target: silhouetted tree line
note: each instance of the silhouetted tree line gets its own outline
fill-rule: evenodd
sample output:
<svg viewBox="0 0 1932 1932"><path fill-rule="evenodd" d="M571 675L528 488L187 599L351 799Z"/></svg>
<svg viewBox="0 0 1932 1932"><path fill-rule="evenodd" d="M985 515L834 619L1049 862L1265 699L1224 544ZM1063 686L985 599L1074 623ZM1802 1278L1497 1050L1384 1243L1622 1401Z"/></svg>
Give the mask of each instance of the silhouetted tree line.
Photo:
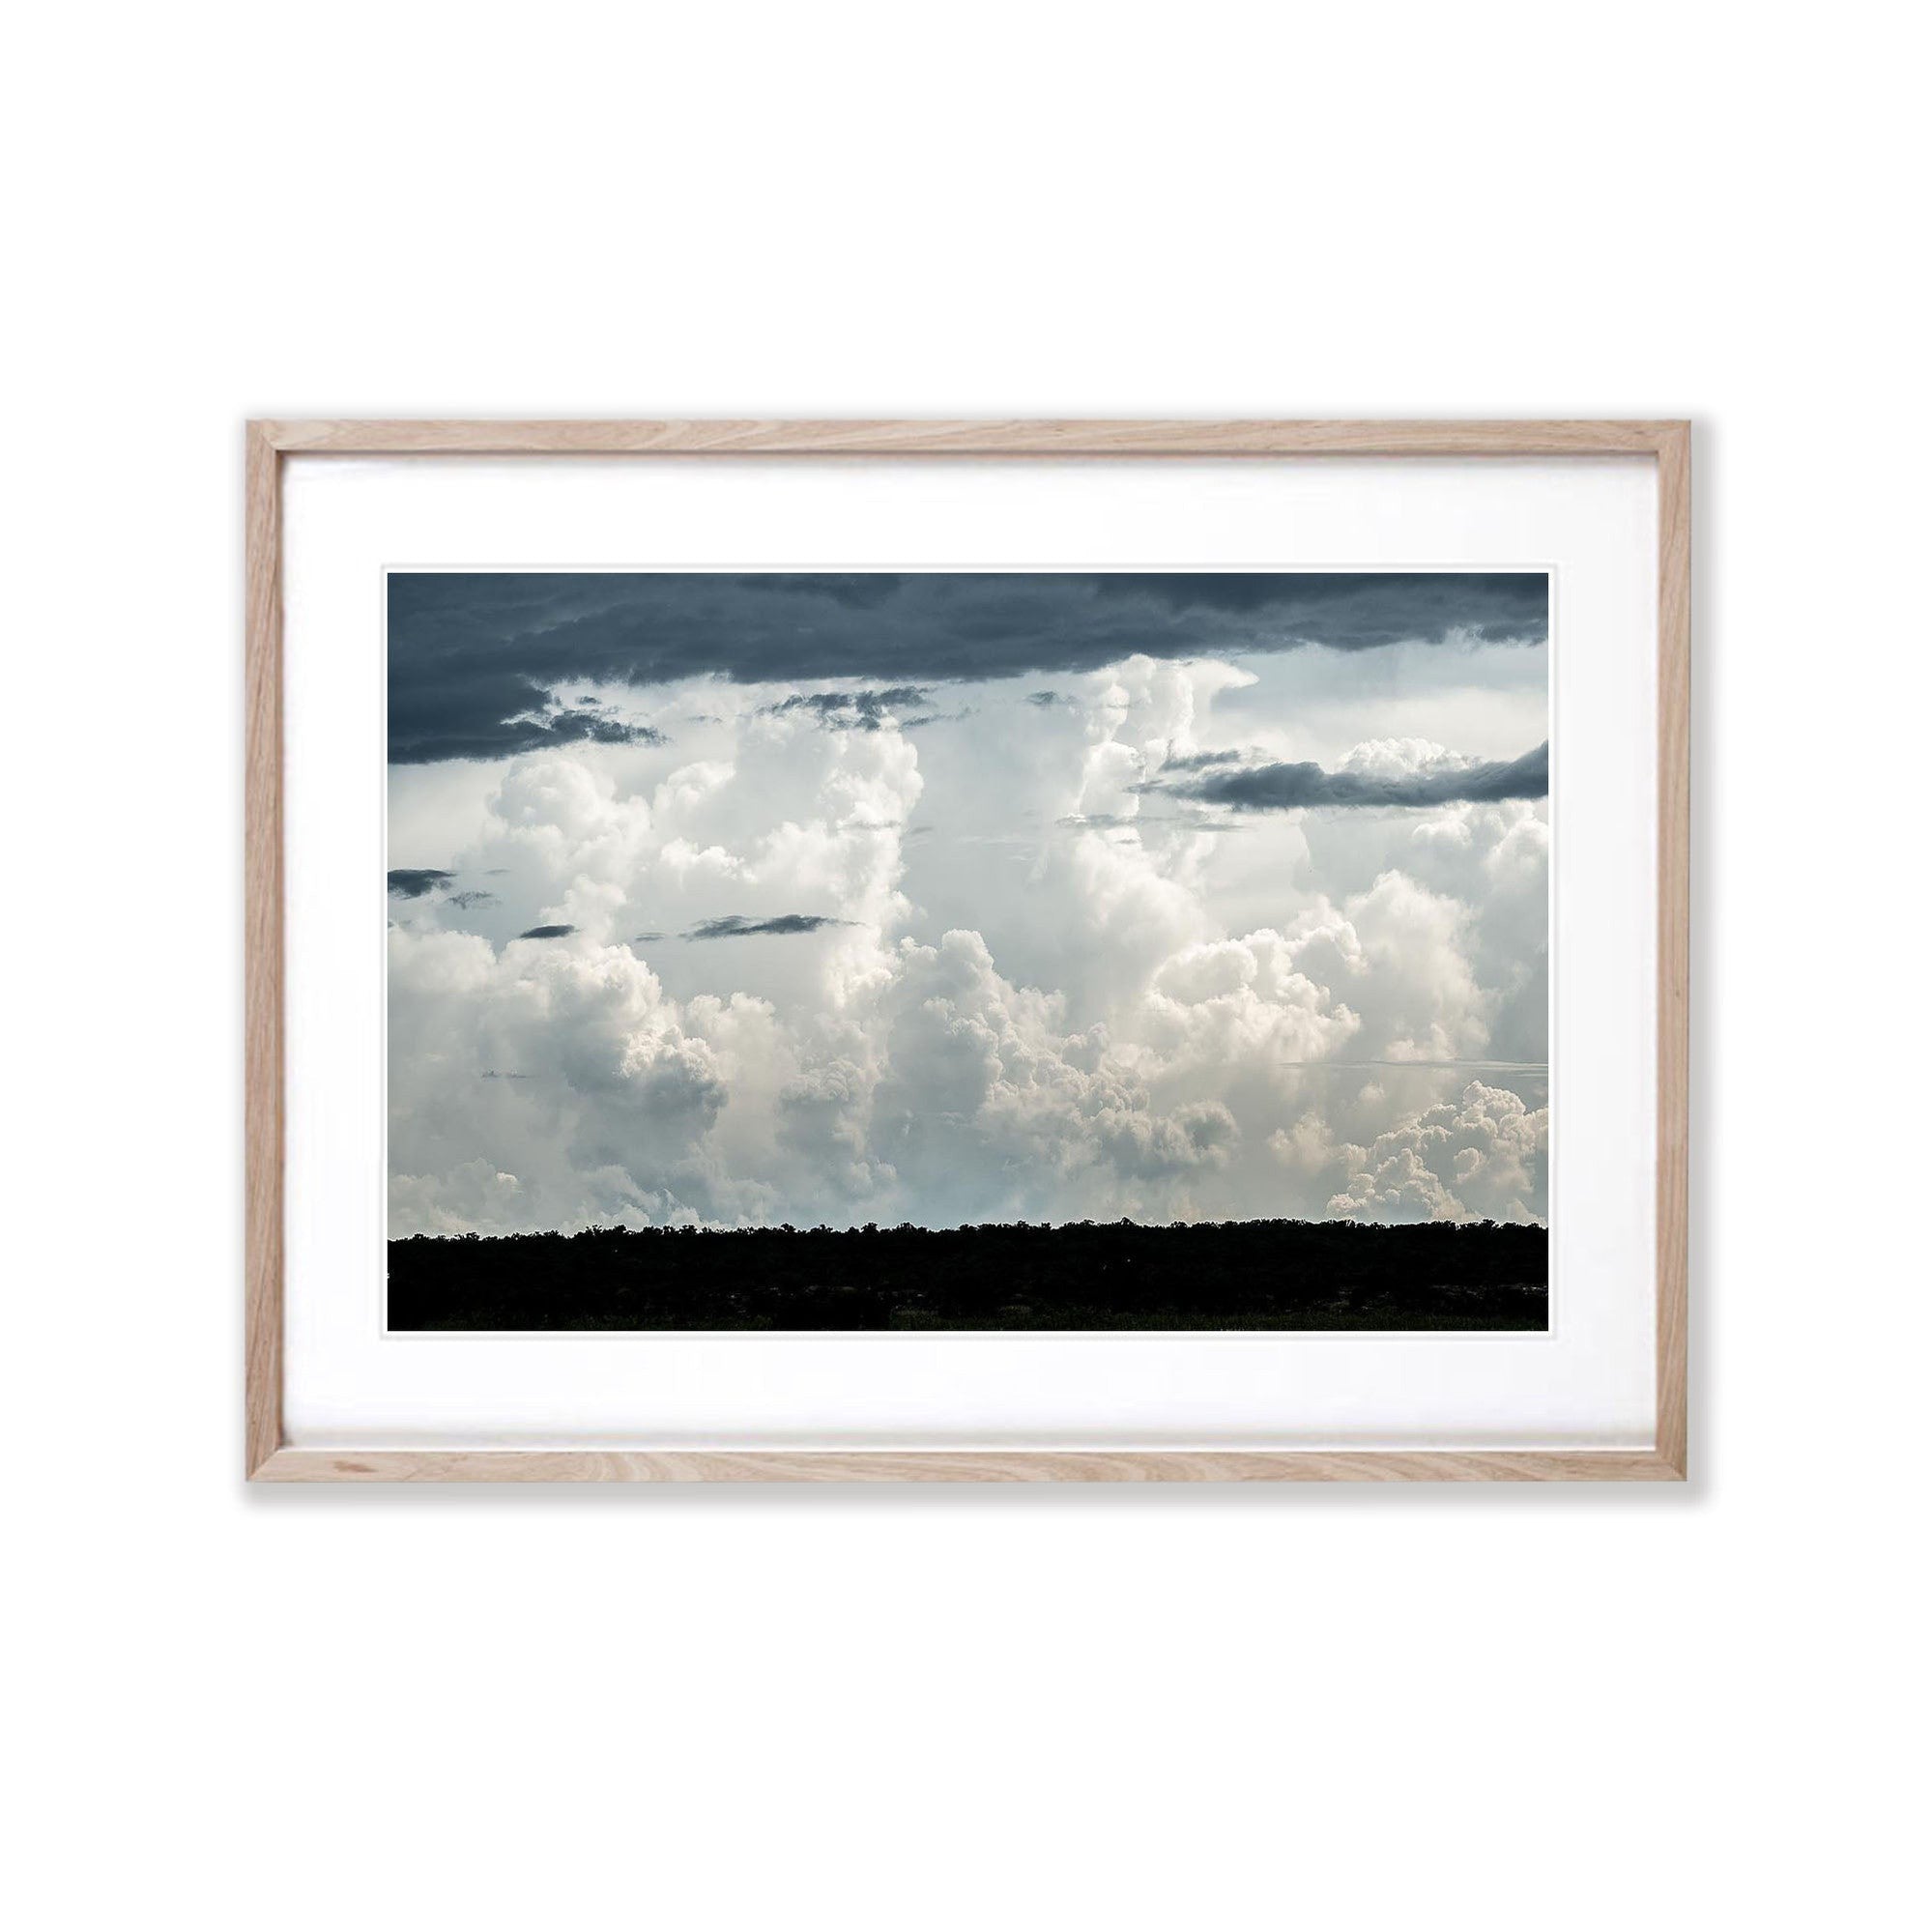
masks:
<svg viewBox="0 0 1932 1932"><path fill-rule="evenodd" d="M1144 1226L1125 1222L1056 1226L995 1225L937 1231L914 1227L593 1230L490 1237L415 1237L389 1243L389 1327L399 1330L1357 1329L1543 1330L1547 1324L1547 1229L1486 1223L1401 1225L1277 1221Z"/></svg>

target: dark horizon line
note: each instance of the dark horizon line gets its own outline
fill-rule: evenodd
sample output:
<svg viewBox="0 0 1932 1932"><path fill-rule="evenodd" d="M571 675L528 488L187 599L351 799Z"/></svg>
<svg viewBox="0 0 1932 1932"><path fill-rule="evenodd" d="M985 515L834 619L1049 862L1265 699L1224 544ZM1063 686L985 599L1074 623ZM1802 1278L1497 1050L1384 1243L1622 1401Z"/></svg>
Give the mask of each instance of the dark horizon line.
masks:
<svg viewBox="0 0 1932 1932"><path fill-rule="evenodd" d="M798 1226L787 1222L717 1228L690 1224L635 1226L622 1224L597 1225L572 1229L557 1227L490 1234L474 1231L388 1236L388 1247L412 1242L500 1242L546 1239L577 1240L597 1237L811 1235L822 1234L841 1236L935 1235L1024 1231L1042 1233L1128 1227L1143 1233L1186 1232L1268 1226L1375 1231L1455 1230L1513 1228L1548 1232L1547 1220L1505 1221L1479 1218L1395 1222L1341 1216L1319 1219L1289 1216L1258 1217L1208 1221L1142 1221L1130 1217L1056 1222L1013 1221L971 1222L934 1226L916 1223Z"/></svg>

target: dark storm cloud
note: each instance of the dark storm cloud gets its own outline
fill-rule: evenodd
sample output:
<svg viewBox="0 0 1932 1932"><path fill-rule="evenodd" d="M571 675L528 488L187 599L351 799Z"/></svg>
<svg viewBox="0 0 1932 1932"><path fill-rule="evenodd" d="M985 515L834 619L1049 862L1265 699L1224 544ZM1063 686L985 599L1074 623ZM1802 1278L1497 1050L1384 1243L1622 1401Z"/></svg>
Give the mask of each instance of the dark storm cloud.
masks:
<svg viewBox="0 0 1932 1932"><path fill-rule="evenodd" d="M877 731L888 721L888 713L927 704L927 691L916 685L898 685L887 688L846 692L822 692L793 696L765 708L768 714L784 714L806 709L831 729Z"/></svg>
<svg viewBox="0 0 1932 1932"><path fill-rule="evenodd" d="M728 915L702 922L684 934L685 938L698 940L753 936L785 936L810 934L828 927L843 926L850 922L823 915L792 913L754 921L739 915Z"/></svg>
<svg viewBox="0 0 1932 1932"><path fill-rule="evenodd" d="M516 936L522 939L533 939L540 940L563 937L573 935L577 930L574 924L537 925Z"/></svg>
<svg viewBox="0 0 1932 1932"><path fill-rule="evenodd" d="M1329 771L1312 763L1277 764L1216 771L1179 787L1152 786L1148 790L1168 790L1204 802L1255 810L1330 806L1428 807L1456 802L1486 802L1548 795L1548 746L1546 741L1515 761L1478 764L1461 768L1385 777L1345 770Z"/></svg>
<svg viewBox="0 0 1932 1932"><path fill-rule="evenodd" d="M387 875L388 891L392 895L409 899L420 898L448 883L455 877L451 872L428 868L400 868L389 870Z"/></svg>
<svg viewBox="0 0 1932 1932"><path fill-rule="evenodd" d="M1460 634L1482 642L1543 641L1547 633L1547 579L1545 573L1200 573L1125 576L1104 575L1095 579L1103 600L1157 599L1176 613L1247 620L1281 631L1286 644L1315 644L1342 649L1368 649L1414 640L1437 643Z"/></svg>
<svg viewBox="0 0 1932 1932"><path fill-rule="evenodd" d="M653 742L651 734L581 706L542 717L545 694L595 685L658 683L710 674L740 683L879 679L891 689L976 679L1091 671L1138 652L1160 658L1247 654L1312 647L1354 651L1408 641L1542 642L1547 635L1547 578L1542 573L868 574L841 575L393 573L389 580L390 762L499 758L562 742Z"/></svg>
<svg viewBox="0 0 1932 1932"><path fill-rule="evenodd" d="M498 895L486 890L466 890L450 894L448 903L460 910L469 910L498 903Z"/></svg>
<svg viewBox="0 0 1932 1932"><path fill-rule="evenodd" d="M606 706L543 712L545 684L518 674L499 675L479 666L474 675L466 668L454 668L436 690L412 690L406 667L398 662L391 638L389 763L415 764L463 758L495 760L579 742L660 745L668 741L662 733L649 726L628 724L607 714Z"/></svg>

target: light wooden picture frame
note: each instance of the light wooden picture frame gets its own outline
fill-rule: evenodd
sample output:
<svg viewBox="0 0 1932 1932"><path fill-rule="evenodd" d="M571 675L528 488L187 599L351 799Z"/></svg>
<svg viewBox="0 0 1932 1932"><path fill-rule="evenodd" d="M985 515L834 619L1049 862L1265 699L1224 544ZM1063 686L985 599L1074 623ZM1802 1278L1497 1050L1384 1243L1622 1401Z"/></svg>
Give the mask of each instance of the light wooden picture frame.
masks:
<svg viewBox="0 0 1932 1932"><path fill-rule="evenodd" d="M245 521L246 837L245 842L245 1477L256 1482L984 1482L1683 1481L1687 1471L1690 554L1690 425L1681 420L1419 421L255 420L246 425ZM303 1448L289 1445L283 1427L284 1178L283 461L289 456L578 456L771 457L1255 459L1323 456L1477 458L1645 457L1657 464L1658 547L1657 825L1656 1441L1647 1449L1320 1451L1316 1450L691 1450Z"/></svg>

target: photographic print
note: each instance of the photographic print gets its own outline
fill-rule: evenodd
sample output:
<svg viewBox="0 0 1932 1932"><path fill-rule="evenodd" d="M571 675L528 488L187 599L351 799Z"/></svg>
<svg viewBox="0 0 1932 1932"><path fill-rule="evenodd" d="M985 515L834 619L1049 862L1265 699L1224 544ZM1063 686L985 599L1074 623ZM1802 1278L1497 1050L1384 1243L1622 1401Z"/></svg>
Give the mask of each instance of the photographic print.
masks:
<svg viewBox="0 0 1932 1932"><path fill-rule="evenodd" d="M1544 1330L1548 1320L1549 581L1543 572L409 572L388 576L388 1321L391 1330Z"/></svg>

